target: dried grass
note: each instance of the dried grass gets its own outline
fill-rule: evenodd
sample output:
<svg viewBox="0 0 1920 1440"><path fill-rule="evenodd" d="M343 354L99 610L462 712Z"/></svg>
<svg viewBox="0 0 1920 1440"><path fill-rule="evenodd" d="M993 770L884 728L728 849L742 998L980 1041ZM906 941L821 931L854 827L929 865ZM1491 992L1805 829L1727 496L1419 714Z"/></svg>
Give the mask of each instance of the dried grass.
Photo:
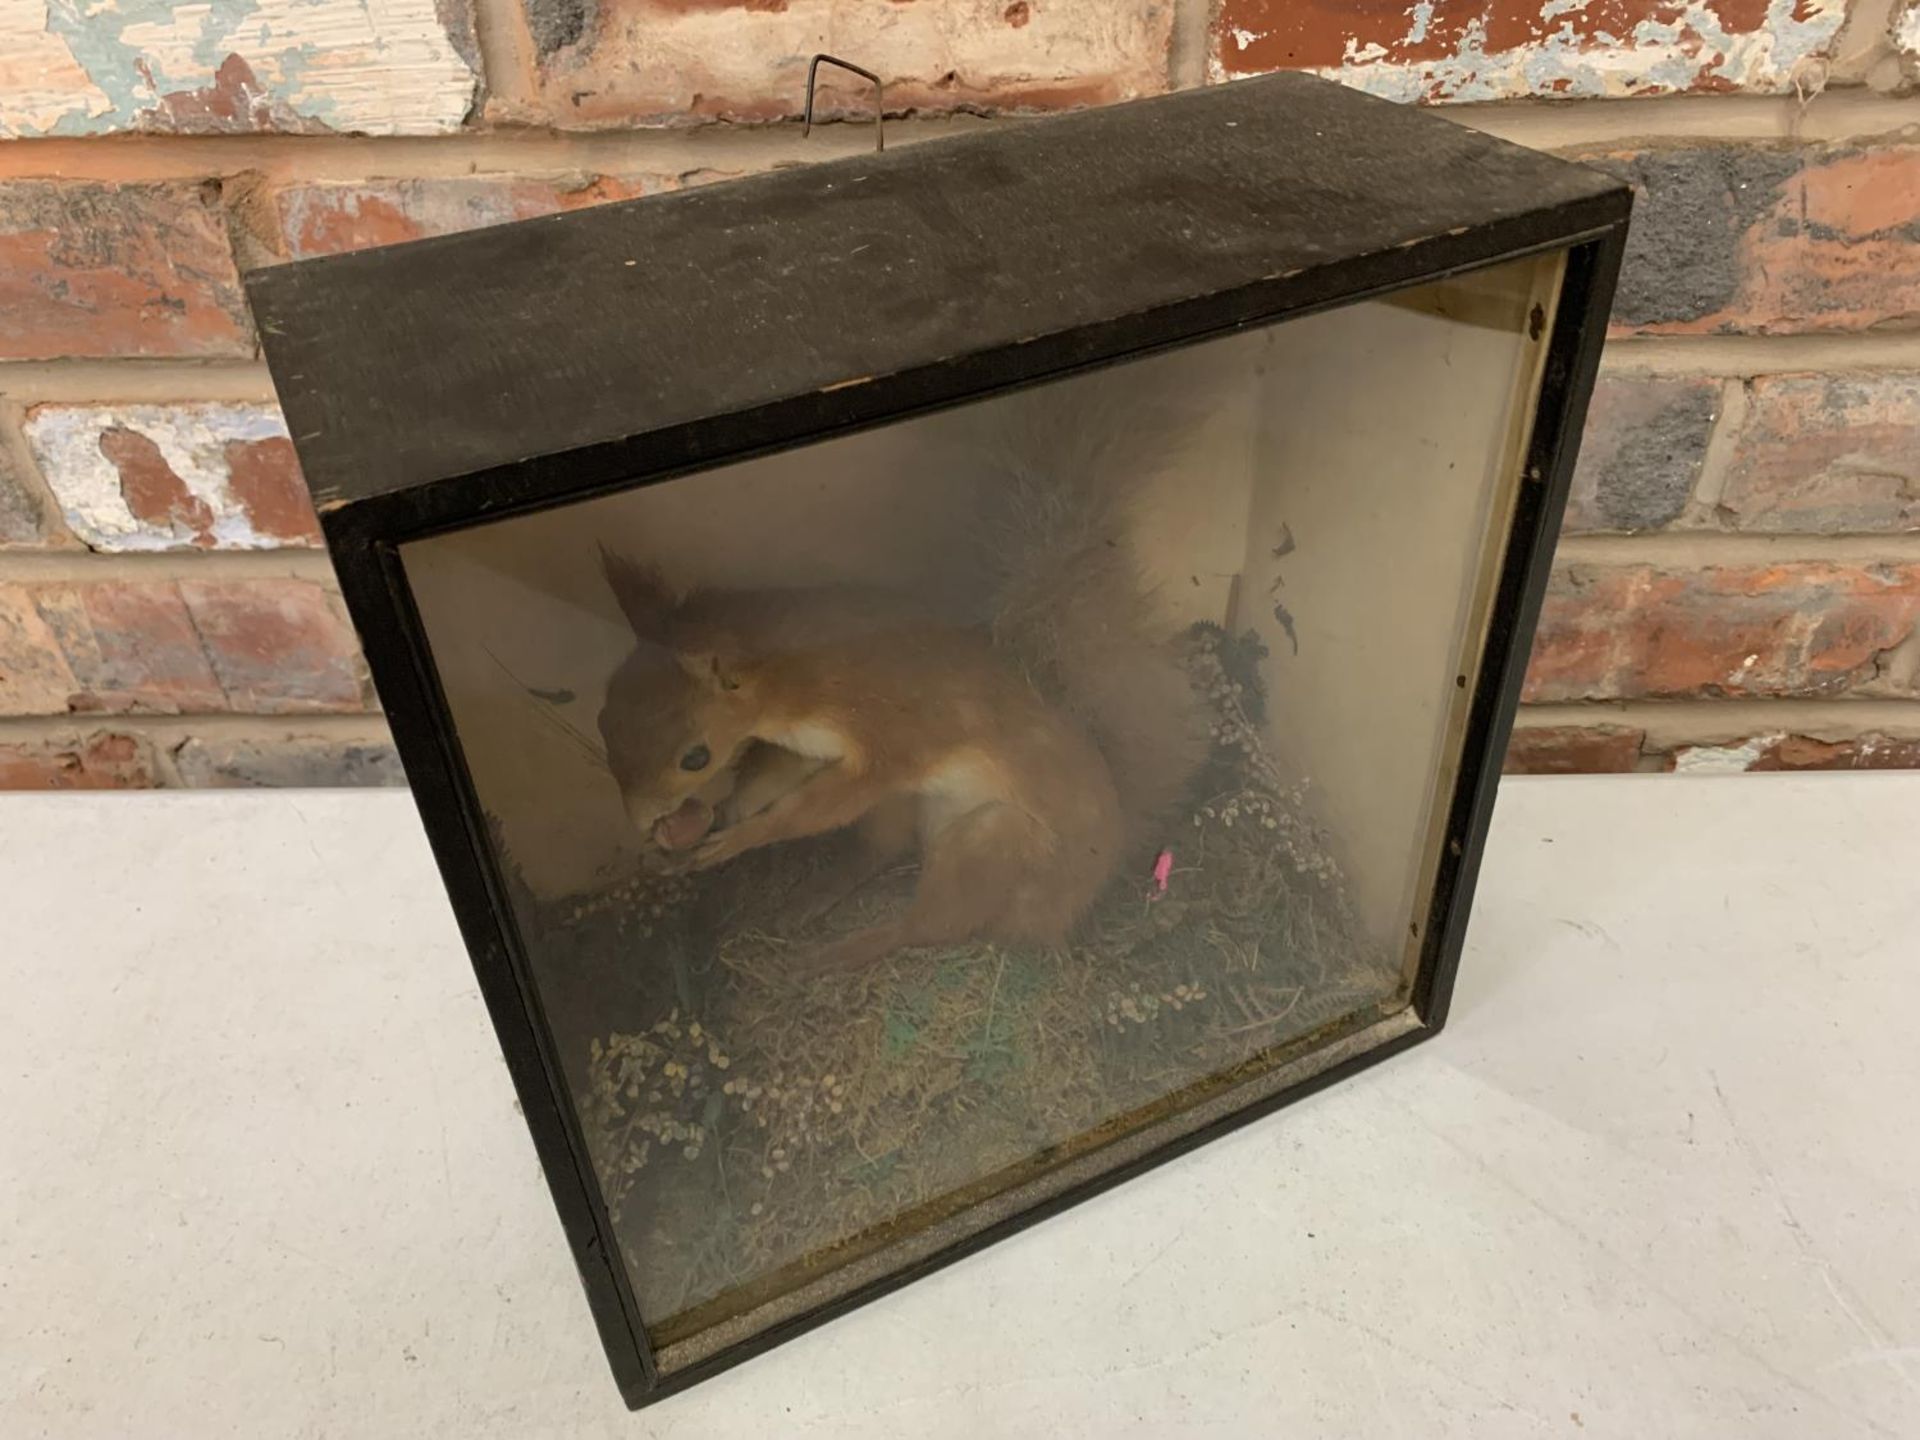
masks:
<svg viewBox="0 0 1920 1440"><path fill-rule="evenodd" d="M1167 895L1152 899L1145 874L1116 882L1069 951L1056 955L986 944L907 950L858 975L797 975L794 950L877 919L911 895L911 867L878 880L804 931L790 922L837 841L762 850L695 882L631 880L602 895L544 907L518 897L548 1010L581 1102L587 1138L649 1322L671 1331L671 1318L788 1267L829 1264L834 1251L920 1207L1385 998L1399 983L1392 959L1362 944L1327 836L1312 821L1302 784L1282 776L1261 744L1258 643L1203 627L1191 637L1190 670L1213 715L1211 755L1166 843L1175 857Z"/></svg>

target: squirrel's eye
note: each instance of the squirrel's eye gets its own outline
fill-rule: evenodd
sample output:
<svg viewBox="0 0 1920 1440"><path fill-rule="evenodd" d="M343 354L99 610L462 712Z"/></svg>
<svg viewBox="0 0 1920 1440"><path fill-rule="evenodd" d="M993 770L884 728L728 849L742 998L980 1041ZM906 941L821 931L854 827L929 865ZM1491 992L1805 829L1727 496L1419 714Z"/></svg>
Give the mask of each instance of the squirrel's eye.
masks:
<svg viewBox="0 0 1920 1440"><path fill-rule="evenodd" d="M680 769L691 772L696 772L706 768L710 761L710 751L706 745L697 745L685 753L680 760Z"/></svg>

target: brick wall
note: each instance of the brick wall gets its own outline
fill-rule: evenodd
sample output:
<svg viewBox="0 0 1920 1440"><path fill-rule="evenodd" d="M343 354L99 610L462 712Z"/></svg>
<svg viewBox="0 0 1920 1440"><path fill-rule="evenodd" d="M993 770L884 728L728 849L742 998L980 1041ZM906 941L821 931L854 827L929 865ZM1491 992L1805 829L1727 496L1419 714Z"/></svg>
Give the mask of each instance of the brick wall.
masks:
<svg viewBox="0 0 1920 1440"><path fill-rule="evenodd" d="M825 47L884 72L901 144L1027 112L1100 103L1282 67L1306 69L1615 169L1643 192L1629 269L1511 764L1533 770L1920 765L1920 101L1920 0L1426 1L1404 7L1335 0L276 0L205 6L0 0L0 787L380 783L399 777L295 471L237 282L241 265L452 231L866 148L864 127L830 125L803 143L794 122L806 54ZM860 111L866 97L831 78L826 108Z"/></svg>

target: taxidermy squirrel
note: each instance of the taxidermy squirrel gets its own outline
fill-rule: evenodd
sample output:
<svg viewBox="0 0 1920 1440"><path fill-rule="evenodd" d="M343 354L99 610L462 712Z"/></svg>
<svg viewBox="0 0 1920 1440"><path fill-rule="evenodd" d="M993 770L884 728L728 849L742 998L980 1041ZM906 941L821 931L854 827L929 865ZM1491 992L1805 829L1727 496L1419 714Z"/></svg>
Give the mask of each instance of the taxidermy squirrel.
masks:
<svg viewBox="0 0 1920 1440"><path fill-rule="evenodd" d="M1134 423L1054 392L1001 399L971 483L994 517L982 539L989 616L975 627L940 619L900 594L842 589L677 592L655 571L603 552L606 576L636 636L636 648L612 678L599 726L630 820L656 844L668 868L706 869L763 846L858 826L859 854L821 910L917 847L920 871L913 901L898 919L852 932L813 957L822 968L864 966L900 947L984 940L1061 947L1118 868L1138 860L1144 877L1164 821L1206 754L1205 714L1125 540L1129 513L1150 470Z"/></svg>

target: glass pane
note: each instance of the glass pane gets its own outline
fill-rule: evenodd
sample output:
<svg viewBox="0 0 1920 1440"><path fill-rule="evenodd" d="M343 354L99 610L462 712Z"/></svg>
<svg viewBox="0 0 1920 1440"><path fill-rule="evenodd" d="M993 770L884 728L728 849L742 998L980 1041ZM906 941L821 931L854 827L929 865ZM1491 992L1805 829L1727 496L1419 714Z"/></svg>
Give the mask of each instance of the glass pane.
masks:
<svg viewBox="0 0 1920 1440"><path fill-rule="evenodd" d="M635 1290L666 1370L977 1227L1074 1174L1189 1127L1284 1064L1307 1074L1329 1047L1404 1010L1477 653L1561 268L1553 257L1523 262L799 449L407 545L403 558Z"/></svg>

